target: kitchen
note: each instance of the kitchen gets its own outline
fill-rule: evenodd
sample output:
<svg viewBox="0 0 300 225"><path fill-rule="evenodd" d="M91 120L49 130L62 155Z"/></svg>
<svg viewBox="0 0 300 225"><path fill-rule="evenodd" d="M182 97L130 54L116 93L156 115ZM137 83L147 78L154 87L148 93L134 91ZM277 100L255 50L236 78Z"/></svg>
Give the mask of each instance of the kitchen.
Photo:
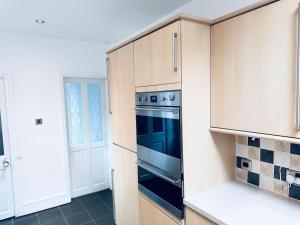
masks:
<svg viewBox="0 0 300 225"><path fill-rule="evenodd" d="M80 42L74 38L61 41L56 37L19 36L12 32L3 34L2 39L14 46L12 55L6 50L10 62L0 53L0 67L6 68L0 74L0 105L1 113L0 157L1 163L0 171L0 225L103 225L107 224L134 225L300 225L300 86L300 0L290 0L235 1L237 6L230 9L228 2L216 1L193 0L178 4L157 2L148 3L155 8L166 7L166 11L157 12L156 17L144 22L143 29L133 29L109 44L92 43L95 27L89 36L81 37ZM40 27L38 32L45 32L42 27L54 22L49 19L35 21ZM136 10L139 17L143 9L146 17L147 7L143 7L146 3L130 1L133 5L138 4L142 8ZM23 64L13 58L24 58L33 49L36 56L31 55ZM216 10L210 17L205 13L210 9ZM10 73L9 65L18 68ZM110 24L104 23L108 34ZM22 69L28 77L20 75ZM47 70L47 80L42 74ZM116 28L111 34L117 35ZM54 143L48 141L51 136ZM214 7L213 2L220 4Z"/></svg>

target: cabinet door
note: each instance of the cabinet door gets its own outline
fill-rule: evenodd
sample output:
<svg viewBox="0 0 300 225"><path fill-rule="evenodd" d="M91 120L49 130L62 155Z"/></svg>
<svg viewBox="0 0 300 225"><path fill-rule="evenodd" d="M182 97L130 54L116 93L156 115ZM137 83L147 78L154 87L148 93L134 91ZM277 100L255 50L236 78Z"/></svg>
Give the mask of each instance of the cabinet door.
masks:
<svg viewBox="0 0 300 225"><path fill-rule="evenodd" d="M222 128L245 131L284 136L299 137L300 133L296 128L296 80L297 46L297 32L298 6L299 0L285 0L273 3L263 7L212 26L212 61L211 124L212 127Z"/></svg>
<svg viewBox="0 0 300 225"><path fill-rule="evenodd" d="M169 217L166 215L153 205L147 200L140 196L139 198L140 210L140 225L179 225Z"/></svg>
<svg viewBox="0 0 300 225"><path fill-rule="evenodd" d="M108 61L109 65L109 80L110 100L112 117L112 137L113 143L136 152L136 123L134 107L135 107L135 92L134 83L133 48L133 44L129 44L109 54Z"/></svg>
<svg viewBox="0 0 300 225"><path fill-rule="evenodd" d="M181 82L181 62L180 58L181 54L180 41L180 20L163 28L140 39L134 42L134 54L135 76L135 86L137 87L153 85L166 84L172 83Z"/></svg>
<svg viewBox="0 0 300 225"><path fill-rule="evenodd" d="M138 225L139 214L138 199L138 191L137 168L136 163L137 159L137 155L134 153L120 147L113 145L113 167L114 171L113 180L114 187L113 185L114 203L115 215L116 223L119 225Z"/></svg>
<svg viewBox="0 0 300 225"><path fill-rule="evenodd" d="M185 215L186 225L217 225L208 219L204 217L199 214L198 214L192 210L188 208L186 208L185 213L186 211Z"/></svg>

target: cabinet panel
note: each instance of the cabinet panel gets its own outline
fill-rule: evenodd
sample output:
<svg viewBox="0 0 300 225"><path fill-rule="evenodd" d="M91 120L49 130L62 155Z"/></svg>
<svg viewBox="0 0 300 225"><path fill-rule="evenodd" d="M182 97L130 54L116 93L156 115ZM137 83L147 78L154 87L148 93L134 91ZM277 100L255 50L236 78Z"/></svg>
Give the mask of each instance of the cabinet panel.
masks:
<svg viewBox="0 0 300 225"><path fill-rule="evenodd" d="M140 225L178 225L178 224L165 214L149 202L149 201L144 198L140 196L139 198L140 214Z"/></svg>
<svg viewBox="0 0 300 225"><path fill-rule="evenodd" d="M137 168L136 163L137 159L137 155L134 153L117 146L113 145L112 155L113 159L113 189L115 212L116 223L119 225L138 225L138 214L139 210L138 203L138 191Z"/></svg>
<svg viewBox="0 0 300 225"><path fill-rule="evenodd" d="M186 208L185 213L186 211L185 215L186 221L186 225L217 225L208 219L204 217L199 214L188 208Z"/></svg>
<svg viewBox="0 0 300 225"><path fill-rule="evenodd" d="M296 128L296 78L297 46L297 12L299 0L289 0L285 1L279 1L266 6L212 26L212 76L211 83L212 87L211 98L211 126L221 128L292 137L299 137L300 133Z"/></svg>
<svg viewBox="0 0 300 225"><path fill-rule="evenodd" d="M134 42L134 54L135 76L135 86L137 87L155 85L172 83L181 82L181 62L180 58L181 54L180 41L180 21L177 21ZM175 65L176 71L174 68ZM177 35L176 37L173 35Z"/></svg>
<svg viewBox="0 0 300 225"><path fill-rule="evenodd" d="M110 100L112 115L112 136L113 142L123 147L131 150L136 152L136 124L134 106L135 108L135 90L134 83L133 48L133 44L129 44L109 54L109 61L108 59L109 67L109 80Z"/></svg>

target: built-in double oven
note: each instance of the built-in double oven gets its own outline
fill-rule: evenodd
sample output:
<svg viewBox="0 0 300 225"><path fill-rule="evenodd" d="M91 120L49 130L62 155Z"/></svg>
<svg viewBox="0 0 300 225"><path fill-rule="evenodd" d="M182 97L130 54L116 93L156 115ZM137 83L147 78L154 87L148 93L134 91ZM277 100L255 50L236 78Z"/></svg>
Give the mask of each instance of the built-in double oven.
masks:
<svg viewBox="0 0 300 225"><path fill-rule="evenodd" d="M139 190L151 199L179 218L183 218L183 183L182 160L182 147L181 116L181 91L169 91L165 92L136 93L136 113L137 135L138 173Z"/></svg>

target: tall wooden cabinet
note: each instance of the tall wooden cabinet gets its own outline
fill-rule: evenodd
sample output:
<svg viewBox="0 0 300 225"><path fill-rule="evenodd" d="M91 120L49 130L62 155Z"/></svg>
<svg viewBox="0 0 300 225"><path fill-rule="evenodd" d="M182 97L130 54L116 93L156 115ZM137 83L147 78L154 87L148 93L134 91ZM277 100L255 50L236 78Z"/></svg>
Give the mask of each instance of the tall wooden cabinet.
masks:
<svg viewBox="0 0 300 225"><path fill-rule="evenodd" d="M113 52L108 55L108 70L109 88L110 104L110 108L112 123L112 137L113 143L123 147L132 151L136 151L136 123L134 107L135 107L135 98L134 75L133 47L133 44L131 43Z"/></svg>
<svg viewBox="0 0 300 225"><path fill-rule="evenodd" d="M211 94L211 126L214 128L220 128L258 133L292 137L300 137L300 132L296 128L296 107L297 41L298 13L299 0L282 0L225 21L212 26L212 66L211 85L212 89Z"/></svg>
<svg viewBox="0 0 300 225"><path fill-rule="evenodd" d="M138 192L137 169L136 163L137 161L137 155L134 153L115 145L113 145L112 154L112 168L113 172L112 176L114 203L114 209L116 224L121 225L139 225L139 218L138 211L139 213L138 198Z"/></svg>
<svg viewBox="0 0 300 225"><path fill-rule="evenodd" d="M110 107L112 130L112 139L113 143L112 152L112 180L114 204L114 214L117 225L138 225L138 213L139 209L138 204L138 192L137 169L136 163L137 159L136 148L136 122L134 109L135 105L134 69L133 60L133 45L132 43L110 53L108 54L108 71L109 89Z"/></svg>
<svg viewBox="0 0 300 225"><path fill-rule="evenodd" d="M134 42L134 54L135 76L135 86L138 87L154 85L158 85L176 83L181 83L181 44L180 21L177 21L152 33Z"/></svg>

